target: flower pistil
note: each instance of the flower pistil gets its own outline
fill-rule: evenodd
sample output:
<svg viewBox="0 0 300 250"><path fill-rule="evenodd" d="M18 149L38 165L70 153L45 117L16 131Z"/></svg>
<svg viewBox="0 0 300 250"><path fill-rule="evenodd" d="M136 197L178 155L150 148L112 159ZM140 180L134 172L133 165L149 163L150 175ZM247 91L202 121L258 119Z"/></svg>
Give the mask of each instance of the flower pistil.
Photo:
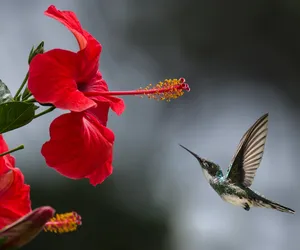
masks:
<svg viewBox="0 0 300 250"><path fill-rule="evenodd" d="M82 223L81 220L81 216L79 215L75 212L68 212L70 213L59 214L55 214L57 215L53 217L45 224L44 229L45 232L64 233L75 231Z"/></svg>
<svg viewBox="0 0 300 250"><path fill-rule="evenodd" d="M96 92L84 92L84 95L88 97L99 96L97 95L106 96L110 96L131 95L143 97L146 96L150 99L160 100L164 100L168 102L172 99L176 99L184 94L184 90L185 91L189 92L190 90L189 86L186 82L184 78L180 78L178 79L166 79L162 82L160 82L155 85L149 84L147 87L138 89L139 90L125 91L114 91L100 92L102 93Z"/></svg>

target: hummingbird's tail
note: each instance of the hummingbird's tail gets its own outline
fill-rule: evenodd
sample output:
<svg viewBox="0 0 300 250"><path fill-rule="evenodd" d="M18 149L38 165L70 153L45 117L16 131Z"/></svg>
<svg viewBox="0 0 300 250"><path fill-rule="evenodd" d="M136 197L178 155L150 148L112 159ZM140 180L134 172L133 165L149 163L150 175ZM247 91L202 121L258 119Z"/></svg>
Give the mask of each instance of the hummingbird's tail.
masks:
<svg viewBox="0 0 300 250"><path fill-rule="evenodd" d="M283 206L273 201L268 200L266 199L263 203L265 204L260 204L259 206L271 208L281 212L293 214L296 212L293 209Z"/></svg>
<svg viewBox="0 0 300 250"><path fill-rule="evenodd" d="M253 205L258 207L262 207L274 209L278 211L283 212L294 214L295 212L295 211L289 208L279 204L273 201L268 199L262 195L248 188L247 191L250 192L251 196L254 197L254 203Z"/></svg>
<svg viewBox="0 0 300 250"><path fill-rule="evenodd" d="M291 213L294 214L295 212L295 211L287 207L281 205L272 201L269 201L270 208L277 210L281 212Z"/></svg>

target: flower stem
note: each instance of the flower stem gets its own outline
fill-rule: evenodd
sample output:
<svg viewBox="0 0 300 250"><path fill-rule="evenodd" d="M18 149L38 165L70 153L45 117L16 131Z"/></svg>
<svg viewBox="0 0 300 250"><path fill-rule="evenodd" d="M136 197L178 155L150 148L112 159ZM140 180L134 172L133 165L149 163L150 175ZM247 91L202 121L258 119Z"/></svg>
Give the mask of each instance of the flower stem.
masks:
<svg viewBox="0 0 300 250"><path fill-rule="evenodd" d="M34 116L33 119L35 119L48 113L52 112L56 107L53 106L40 113Z"/></svg>
<svg viewBox="0 0 300 250"><path fill-rule="evenodd" d="M27 92L24 96L24 92L22 98L24 100L25 100L31 97L32 95L30 92L28 94Z"/></svg>
<svg viewBox="0 0 300 250"><path fill-rule="evenodd" d="M19 150L24 149L24 145L22 145L24 144L20 145L17 147L13 149L8 151L1 154L0 153L0 157L14 152Z"/></svg>
<svg viewBox="0 0 300 250"><path fill-rule="evenodd" d="M26 102L32 103L36 102L35 98L32 98L25 101Z"/></svg>
<svg viewBox="0 0 300 250"><path fill-rule="evenodd" d="M27 81L29 76L29 75L28 71L21 85L17 91L14 97L14 99L18 99L17 98L21 92Z"/></svg>

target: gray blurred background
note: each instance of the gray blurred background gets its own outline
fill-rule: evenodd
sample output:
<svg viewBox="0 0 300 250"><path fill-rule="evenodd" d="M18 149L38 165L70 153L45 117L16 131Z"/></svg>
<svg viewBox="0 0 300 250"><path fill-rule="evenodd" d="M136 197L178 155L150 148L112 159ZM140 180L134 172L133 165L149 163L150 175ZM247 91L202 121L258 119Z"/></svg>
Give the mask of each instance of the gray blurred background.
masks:
<svg viewBox="0 0 300 250"><path fill-rule="evenodd" d="M269 132L264 157L252 187L270 198L296 210L300 211L299 194L299 167L300 39L300 5L298 1L288 0L203 1L155 0L92 0L88 1L70 0L51 1L41 0L2 0L0 11L0 78L15 92L27 71L27 57L31 46L44 40L46 49L61 48L77 51L77 44L71 33L57 22L43 15L49 4L55 4L57 8L74 10L83 26L102 43L101 70L111 90L123 90L134 89L168 78L185 77L192 90L181 98L170 103L150 101L134 97L124 97L128 109L120 118L111 112L108 125L115 133L114 174L101 185L94 188L86 180L76 181L68 180L46 166L40 151L42 144L49 138L48 131L49 123L62 112L56 111L33 122L25 127L5 135L11 148L24 143L25 149L16 153L17 165L25 173L26 181L32 188L31 196L34 208L43 205L51 205L59 212L76 211L83 216L83 225L77 232L64 235L42 233L24 249L154 250L202 250L299 249L300 218L299 213L292 215L266 209L252 209L248 212L223 202L205 181L197 161L177 145L181 143L205 158L211 159L226 169L243 133L265 112L270 113Z"/></svg>

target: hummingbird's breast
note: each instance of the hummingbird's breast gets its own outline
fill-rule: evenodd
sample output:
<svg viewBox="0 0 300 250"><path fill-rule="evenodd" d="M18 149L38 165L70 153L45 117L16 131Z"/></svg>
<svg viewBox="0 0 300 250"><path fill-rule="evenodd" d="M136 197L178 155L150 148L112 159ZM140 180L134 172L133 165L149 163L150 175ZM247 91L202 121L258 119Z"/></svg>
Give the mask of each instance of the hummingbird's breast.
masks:
<svg viewBox="0 0 300 250"><path fill-rule="evenodd" d="M231 183L224 178L213 178L210 183L211 185L223 200L234 205L244 207L246 203L250 206L252 206L253 205L251 201L250 201L247 193L246 190L232 183Z"/></svg>
<svg viewBox="0 0 300 250"><path fill-rule="evenodd" d="M248 204L249 207L251 207L253 206L253 202L247 198L242 196L233 195L223 194L225 195L221 195L221 198L225 201L234 205L237 206L245 207L245 204Z"/></svg>

